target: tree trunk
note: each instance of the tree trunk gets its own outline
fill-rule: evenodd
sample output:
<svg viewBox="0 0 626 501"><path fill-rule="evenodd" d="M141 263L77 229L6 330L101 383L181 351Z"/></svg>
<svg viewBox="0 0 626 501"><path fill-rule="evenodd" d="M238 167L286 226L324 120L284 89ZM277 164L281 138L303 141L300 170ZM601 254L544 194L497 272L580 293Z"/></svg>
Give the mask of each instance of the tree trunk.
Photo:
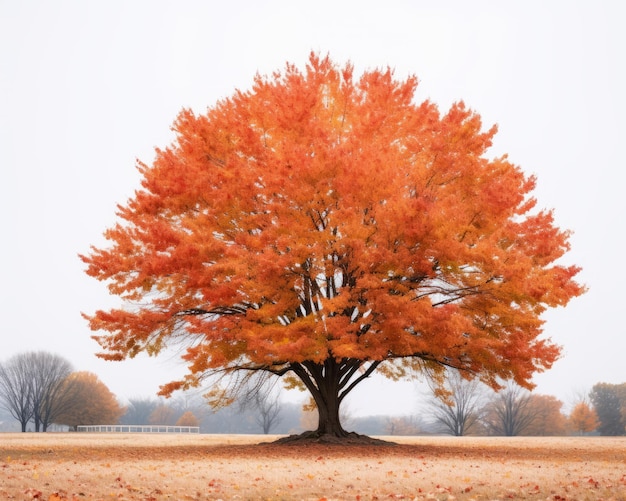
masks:
<svg viewBox="0 0 626 501"><path fill-rule="evenodd" d="M323 399L315 399L318 411L318 426L316 432L317 436L325 436L344 437L348 435L341 425L339 413L340 402L338 393L331 393Z"/></svg>
<svg viewBox="0 0 626 501"><path fill-rule="evenodd" d="M346 368L333 359L328 359L322 364L303 364L306 369L305 371L295 370L309 390L315 402L318 412L318 426L313 435L319 437L325 436L341 438L350 435L343 428L340 421L340 404L346 393L342 393L342 389L345 385L345 380L342 385L342 371Z"/></svg>
<svg viewBox="0 0 626 501"><path fill-rule="evenodd" d="M362 361L350 359L338 360L330 358L320 364L308 361L291 364L290 368L300 379L309 391L315 402L318 412L318 430L306 432L300 435L285 437L277 441L281 443L287 443L299 440L312 440L316 442L339 443L349 443L375 445L388 443L381 440L372 438L347 431L342 427L340 417L340 405L344 397L359 383L371 375L380 362L375 361L370 363L366 370L358 372L362 365Z"/></svg>

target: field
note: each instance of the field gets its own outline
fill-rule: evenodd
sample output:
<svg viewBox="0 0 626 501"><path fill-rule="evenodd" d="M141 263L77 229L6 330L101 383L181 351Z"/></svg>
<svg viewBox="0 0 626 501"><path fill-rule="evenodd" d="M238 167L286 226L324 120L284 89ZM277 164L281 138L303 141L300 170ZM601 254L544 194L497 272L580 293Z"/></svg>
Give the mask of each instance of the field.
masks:
<svg viewBox="0 0 626 501"><path fill-rule="evenodd" d="M144 501L236 499L243 500L372 500L376 499L473 500L513 499L550 500L626 500L626 438L509 438L387 437L397 445L349 446L315 444L279 445L267 443L277 437L241 435L178 435L55 433L8 434L0 434L0 499L77 500L140 500Z"/></svg>

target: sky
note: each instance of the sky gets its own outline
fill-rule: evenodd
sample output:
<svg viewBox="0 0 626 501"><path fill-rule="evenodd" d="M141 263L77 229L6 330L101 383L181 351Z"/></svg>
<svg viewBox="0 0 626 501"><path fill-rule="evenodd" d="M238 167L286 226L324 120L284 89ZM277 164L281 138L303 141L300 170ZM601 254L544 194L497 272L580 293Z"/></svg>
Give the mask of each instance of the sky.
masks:
<svg viewBox="0 0 626 501"><path fill-rule="evenodd" d="M158 387L185 372L175 357L139 358L119 363L101 361L95 355L99 348L81 314L120 305L103 284L87 276L77 254L105 244L102 233L116 222L116 205L125 203L139 186L136 158L150 164L156 147L165 148L174 138L169 126L184 107L201 113L220 99L249 88L255 75L282 70L288 61L302 68L312 50L341 63L352 61L358 74L365 69L393 67L398 78L416 74L420 82L416 99L434 101L443 113L459 99L482 116L486 128L498 123L499 130L488 156L509 155L509 160L539 180L535 193L541 207L554 208L557 225L572 230L571 249L562 263L581 265L580 279L590 290L565 307L546 313L545 335L563 347L563 356L551 370L535 377L536 393L555 395L566 403L598 382L626 382L624 308L626 223L625 164L622 145L626 136L625 4L613 1L398 1L205 1L123 0L93 1L0 0L0 209L2 285L0 291L0 362L25 351L44 350L65 356L77 370L93 371L121 399L156 395ZM419 412L421 393L414 383L392 383L373 377L356 388L348 404L354 415Z"/></svg>

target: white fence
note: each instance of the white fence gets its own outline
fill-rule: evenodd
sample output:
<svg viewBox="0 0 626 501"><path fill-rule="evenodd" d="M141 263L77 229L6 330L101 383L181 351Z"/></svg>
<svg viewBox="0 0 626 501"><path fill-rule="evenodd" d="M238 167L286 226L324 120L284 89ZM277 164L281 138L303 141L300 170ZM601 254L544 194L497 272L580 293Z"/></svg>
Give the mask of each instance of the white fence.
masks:
<svg viewBox="0 0 626 501"><path fill-rule="evenodd" d="M195 426L175 426L153 425L79 425L77 428L77 432L110 433L184 433L199 433L199 427Z"/></svg>

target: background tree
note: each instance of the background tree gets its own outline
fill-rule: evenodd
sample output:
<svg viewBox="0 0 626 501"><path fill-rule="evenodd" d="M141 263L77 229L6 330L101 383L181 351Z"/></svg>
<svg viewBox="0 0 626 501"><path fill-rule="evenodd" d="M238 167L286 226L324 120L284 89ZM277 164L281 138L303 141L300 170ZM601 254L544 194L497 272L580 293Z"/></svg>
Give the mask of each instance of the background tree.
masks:
<svg viewBox="0 0 626 501"><path fill-rule="evenodd" d="M121 424L144 425L149 423L150 416L159 404L158 400L151 398L143 398L138 397L129 399L128 403L125 409L125 413L120 417L119 421Z"/></svg>
<svg viewBox="0 0 626 501"><path fill-rule="evenodd" d="M113 424L117 424L119 419L124 414L125 409L119 405L116 397L96 375L90 372L74 372L66 378L61 389L63 395L60 406L56 413L54 422L58 424L64 424L75 430L80 425Z"/></svg>
<svg viewBox="0 0 626 501"><path fill-rule="evenodd" d="M47 431L48 426L55 421L60 408L60 402L63 398L65 389L63 385L64 381L72 372L72 364L60 355L44 352L33 352L25 354L30 367L33 389L33 419L35 426L35 431Z"/></svg>
<svg viewBox="0 0 626 501"><path fill-rule="evenodd" d="M600 424L596 411L585 402L580 402L575 405L570 414L568 420L569 425L572 430L581 435L594 431Z"/></svg>
<svg viewBox="0 0 626 501"><path fill-rule="evenodd" d="M190 411L185 411L175 423L176 426L187 426L198 427L200 424L200 422L196 416Z"/></svg>
<svg viewBox="0 0 626 501"><path fill-rule="evenodd" d="M439 384L429 384L432 394L429 404L432 410L433 418L438 431L457 436L461 436L475 432L480 422L484 400L484 385L475 379L471 380L466 379L456 370L447 370L443 390Z"/></svg>
<svg viewBox="0 0 626 501"><path fill-rule="evenodd" d="M615 390L620 402L621 407L620 411L622 419L622 424L623 422L625 428L623 433L626 434L626 383L615 384Z"/></svg>
<svg viewBox="0 0 626 501"><path fill-rule="evenodd" d="M200 427L214 409L212 409L208 406L204 395L204 391L192 392L190 391L179 394L176 398L170 399L170 404L177 412L181 416L187 412L191 412L199 422Z"/></svg>
<svg viewBox="0 0 626 501"><path fill-rule="evenodd" d="M72 366L67 360L60 356L46 352L28 352L16 355L7 361L0 369L0 389L5 406L17 420L21 422L22 431L26 431L26 425L31 419L34 423L35 431L46 431L48 427L54 420L63 396L62 385L64 380L72 371Z"/></svg>
<svg viewBox="0 0 626 501"><path fill-rule="evenodd" d="M31 373L31 368L28 363L28 357L24 355L15 355L0 366L0 400L3 406L10 414L14 418L20 422L22 432L26 431L28 423L33 416L33 392Z"/></svg>
<svg viewBox="0 0 626 501"><path fill-rule="evenodd" d="M171 426L175 424L177 420L177 412L171 406L164 404L160 404L153 410L148 419L148 423L154 425L166 425Z"/></svg>
<svg viewBox="0 0 626 501"><path fill-rule="evenodd" d="M118 212L121 222L105 233L111 245L82 256L89 275L108 283L111 292L120 296L127 306L87 316L100 344L104 359L119 360L144 352L155 355L171 343L185 342L189 375L162 387L161 394L197 386L211 373L231 374L235 371L267 371L307 388L315 401L319 416L316 435L346 436L338 415L343 398L376 370L393 379L455 366L497 388L502 379L530 387L532 374L549 368L559 355L559 347L541 337L543 310L565 304L584 289L573 280L580 269L556 264L569 248L568 232L557 229L550 211L537 210L532 193L536 182L505 158L486 158L497 128L484 131L479 116L458 102L443 116L432 102L413 103L418 79L395 80L392 70L371 70L354 79L352 66L337 67L330 59L312 55L304 72L292 65L268 78L257 76L251 90L221 101L201 116L185 109L175 121L176 143L158 151L152 167L139 162L142 188Z"/></svg>
<svg viewBox="0 0 626 501"><path fill-rule="evenodd" d="M280 396L275 393L273 394L269 392L256 392L254 399L254 406L257 411L256 422L261 428L264 434L268 434L281 420L280 414L281 408Z"/></svg>
<svg viewBox="0 0 626 501"><path fill-rule="evenodd" d="M567 430L567 421L565 416L561 411L563 403L555 397L550 395L531 394L527 408L527 412L532 418L529 423L523 431L523 435L534 436L556 436L565 435Z"/></svg>
<svg viewBox="0 0 626 501"><path fill-rule="evenodd" d="M621 398L621 394L626 387L626 383L619 385L604 383L599 383L594 385L590 393L590 398L592 402L600 423L597 429L601 435L612 436L617 436L624 435L626 431L624 413L623 409L626 403L626 399Z"/></svg>
<svg viewBox="0 0 626 501"><path fill-rule="evenodd" d="M509 385L506 389L496 394L488 405L485 414L485 423L489 434L503 436L515 436L523 434L526 429L531 423L534 416L530 404L531 398L531 394L522 387L515 385Z"/></svg>
<svg viewBox="0 0 626 501"><path fill-rule="evenodd" d="M238 400L240 412L253 411L255 415L254 420L261 428L264 434L268 434L271 429L280 423L281 419L280 413L281 409L280 393L276 384L277 378L273 377L268 373L252 371L244 375L242 381L237 378L231 378L231 383L234 381L235 386L238 386L239 390Z"/></svg>

